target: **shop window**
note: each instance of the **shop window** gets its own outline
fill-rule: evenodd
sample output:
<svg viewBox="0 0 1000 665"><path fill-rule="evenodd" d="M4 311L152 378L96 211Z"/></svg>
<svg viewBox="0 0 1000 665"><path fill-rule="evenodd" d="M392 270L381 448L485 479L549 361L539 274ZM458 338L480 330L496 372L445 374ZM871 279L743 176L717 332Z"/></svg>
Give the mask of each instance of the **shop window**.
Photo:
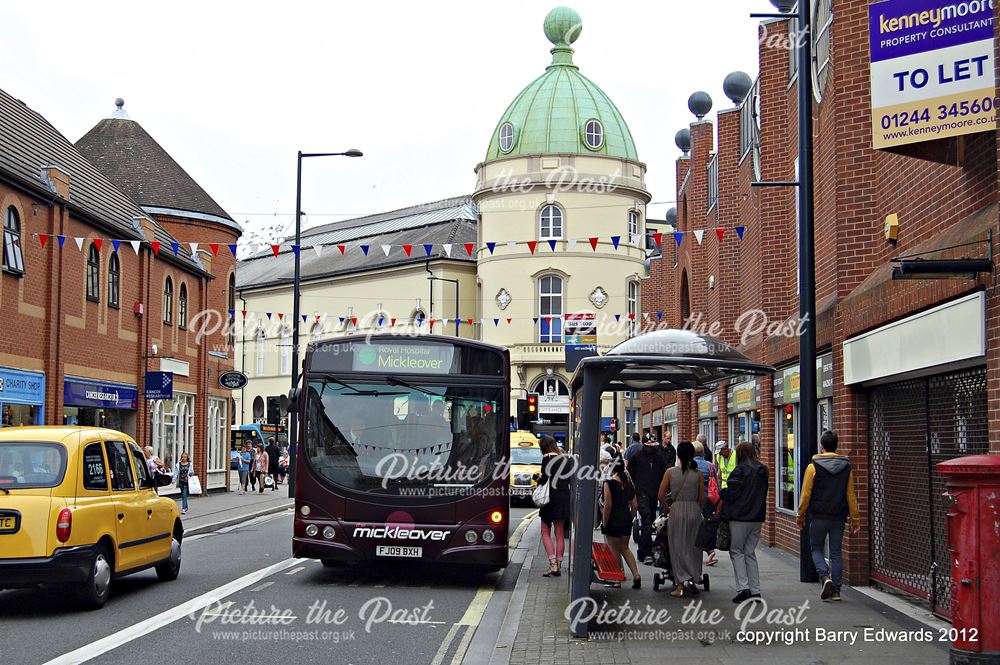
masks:
<svg viewBox="0 0 1000 665"><path fill-rule="evenodd" d="M173 315L173 284L171 278L167 277L165 281L163 301L163 322L168 325L172 325Z"/></svg>
<svg viewBox="0 0 1000 665"><path fill-rule="evenodd" d="M110 257L109 261L108 286L108 303L109 307L120 308L120 277L121 275L120 262L117 252L113 252Z"/></svg>
<svg viewBox="0 0 1000 665"><path fill-rule="evenodd" d="M3 271L17 275L22 275L24 271L24 265L21 238L21 223L16 209L11 205L7 210L4 222L3 245L3 262L2 267Z"/></svg>
<svg viewBox="0 0 1000 665"><path fill-rule="evenodd" d="M185 330L187 322L188 302L188 296L186 284L182 283L179 288L178 305L178 327Z"/></svg>
<svg viewBox="0 0 1000 665"><path fill-rule="evenodd" d="M83 457L83 486L85 490L108 491L108 476L101 447L101 443L95 442L85 446Z"/></svg>
<svg viewBox="0 0 1000 665"><path fill-rule="evenodd" d="M543 207L539 214L539 240L562 239L564 230L564 215L561 208L553 204L550 204Z"/></svg>
<svg viewBox="0 0 1000 665"><path fill-rule="evenodd" d="M86 280L86 299L95 302L99 302L100 286L99 280L100 270L100 257L99 252L95 244L91 243L89 247L88 254Z"/></svg>
<svg viewBox="0 0 1000 665"><path fill-rule="evenodd" d="M775 413L776 427L776 466L778 470L776 474L777 490L777 509L793 512L798 508L797 468L798 462L798 450L796 438L798 409L797 405L786 405L777 409Z"/></svg>
<svg viewBox="0 0 1000 665"><path fill-rule="evenodd" d="M168 471L172 472L174 464L178 462L181 454L186 451L191 457L194 441L194 394L176 393L173 400L154 400L151 405L152 421L152 445L156 455L160 457Z"/></svg>
<svg viewBox="0 0 1000 665"><path fill-rule="evenodd" d="M207 468L209 472L225 470L228 459L227 448L228 431L227 406L227 399L210 397L208 401L207 434Z"/></svg>
<svg viewBox="0 0 1000 665"><path fill-rule="evenodd" d="M112 490L119 491L133 490L135 487L125 443L120 441L105 441L110 471Z"/></svg>

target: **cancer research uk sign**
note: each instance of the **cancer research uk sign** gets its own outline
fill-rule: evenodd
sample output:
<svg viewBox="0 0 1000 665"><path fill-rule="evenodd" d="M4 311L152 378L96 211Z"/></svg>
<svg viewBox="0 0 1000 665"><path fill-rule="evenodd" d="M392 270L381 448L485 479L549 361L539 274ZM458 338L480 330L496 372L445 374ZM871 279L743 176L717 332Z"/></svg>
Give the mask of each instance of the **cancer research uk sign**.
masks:
<svg viewBox="0 0 1000 665"><path fill-rule="evenodd" d="M996 129L993 9L994 0L887 0L869 5L871 98L872 104L873 148L879 149Z"/></svg>

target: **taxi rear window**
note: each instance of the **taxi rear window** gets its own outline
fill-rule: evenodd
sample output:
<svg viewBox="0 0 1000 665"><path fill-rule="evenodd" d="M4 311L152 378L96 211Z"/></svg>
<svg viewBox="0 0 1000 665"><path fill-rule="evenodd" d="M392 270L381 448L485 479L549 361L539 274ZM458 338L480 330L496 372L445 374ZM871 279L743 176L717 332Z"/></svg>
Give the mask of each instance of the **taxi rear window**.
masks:
<svg viewBox="0 0 1000 665"><path fill-rule="evenodd" d="M0 442L0 487L7 489L45 488L58 486L62 481L65 473L67 456L65 447L58 443L50 442Z"/></svg>

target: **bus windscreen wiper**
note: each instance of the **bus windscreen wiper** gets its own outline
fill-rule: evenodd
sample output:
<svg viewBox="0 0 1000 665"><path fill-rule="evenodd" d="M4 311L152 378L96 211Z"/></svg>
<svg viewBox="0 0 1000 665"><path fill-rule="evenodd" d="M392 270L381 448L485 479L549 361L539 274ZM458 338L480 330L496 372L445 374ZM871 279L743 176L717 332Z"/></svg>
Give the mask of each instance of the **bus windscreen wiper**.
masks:
<svg viewBox="0 0 1000 665"><path fill-rule="evenodd" d="M331 375L325 375L322 377L324 382L337 384L352 391L354 395L363 396L399 396L404 395L407 393L399 392L383 392L372 390L360 390L351 385L341 381L335 378Z"/></svg>
<svg viewBox="0 0 1000 665"><path fill-rule="evenodd" d="M441 397L441 394L433 392L422 387L411 384L395 376L386 376L387 385L404 387L434 397Z"/></svg>

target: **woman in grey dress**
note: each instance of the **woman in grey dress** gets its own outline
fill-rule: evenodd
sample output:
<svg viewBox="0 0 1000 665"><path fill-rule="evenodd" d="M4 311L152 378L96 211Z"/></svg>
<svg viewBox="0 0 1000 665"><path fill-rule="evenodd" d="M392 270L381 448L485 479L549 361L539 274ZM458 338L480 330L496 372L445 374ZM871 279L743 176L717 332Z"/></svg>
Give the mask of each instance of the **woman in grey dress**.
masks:
<svg viewBox="0 0 1000 665"><path fill-rule="evenodd" d="M668 543L675 586L671 594L674 598L698 594L696 583L702 576L702 551L694 544L702 521L702 511L705 501L704 477L694 460L694 446L688 442L681 442L677 448L679 466L666 470L659 491L659 501L665 512L669 512L668 531ZM669 495L672 502L666 501Z"/></svg>

